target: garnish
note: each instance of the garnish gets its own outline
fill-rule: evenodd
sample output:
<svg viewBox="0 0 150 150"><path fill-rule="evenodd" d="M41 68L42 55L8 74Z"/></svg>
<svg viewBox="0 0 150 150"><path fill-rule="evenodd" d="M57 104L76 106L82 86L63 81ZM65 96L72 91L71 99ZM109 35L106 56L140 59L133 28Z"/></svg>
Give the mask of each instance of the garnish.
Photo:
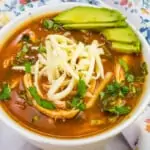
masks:
<svg viewBox="0 0 150 150"><path fill-rule="evenodd" d="M85 110L86 107L83 101L84 100L82 100L78 97L74 97L71 103L71 105L72 107L80 110L81 111Z"/></svg>
<svg viewBox="0 0 150 150"><path fill-rule="evenodd" d="M60 29L60 25L55 23L53 23L55 22L49 19L44 19L42 25L44 28L50 30L48 29L52 29L56 30Z"/></svg>
<svg viewBox="0 0 150 150"><path fill-rule="evenodd" d="M11 90L8 84L4 84L2 88L2 91L0 93L0 100L6 100L10 99L11 94Z"/></svg>
<svg viewBox="0 0 150 150"><path fill-rule="evenodd" d="M39 96L37 92L36 87L31 87L28 89L31 95L35 100L37 103L38 104L42 107L48 109L52 109L50 110L55 109L55 105L51 102L43 99Z"/></svg>
<svg viewBox="0 0 150 150"><path fill-rule="evenodd" d="M130 113L131 109L131 107L129 106L114 106L116 107L112 107L105 110L106 111L107 111L114 114L119 115L124 115Z"/></svg>
<svg viewBox="0 0 150 150"><path fill-rule="evenodd" d="M130 82L134 82L135 78L133 74L129 73L126 73L125 77L126 77L127 82L132 83Z"/></svg>
<svg viewBox="0 0 150 150"><path fill-rule="evenodd" d="M145 62L141 64L140 69L140 76L136 77L135 78L134 74L123 59L119 59L119 62L123 69L124 69L125 75L125 80L120 83L119 83L115 80L107 86L105 90L104 91L100 93L100 98L102 102L103 108L103 110L109 112L113 114L119 115L123 115L127 114L131 111L131 107L126 104L123 100L124 99L125 99L127 95L129 99L130 98L136 97L140 94L142 89L141 88L140 84L138 84L139 80L140 82L144 82L145 77L147 74L148 73L146 64Z"/></svg>
<svg viewBox="0 0 150 150"><path fill-rule="evenodd" d="M79 80L77 87L77 94L79 97L83 97L85 94L87 90L86 84L85 84L84 80L80 79Z"/></svg>
<svg viewBox="0 0 150 150"><path fill-rule="evenodd" d="M31 66L32 66L30 62L27 62L24 64L25 68L25 72L27 73L31 73Z"/></svg>
<svg viewBox="0 0 150 150"><path fill-rule="evenodd" d="M38 52L41 53L45 53L46 52L46 48L42 45L44 44L40 44L39 49L38 47Z"/></svg>
<svg viewBox="0 0 150 150"><path fill-rule="evenodd" d="M87 90L86 84L85 84L84 80L80 79L79 80L77 87L77 92L76 96L72 99L71 103L71 107L78 109L81 111L85 110L86 106L82 99L84 97Z"/></svg>
<svg viewBox="0 0 150 150"><path fill-rule="evenodd" d="M27 44L24 44L21 50L17 53L17 57L18 59L25 56L25 55L29 50L29 48Z"/></svg>
<svg viewBox="0 0 150 150"><path fill-rule="evenodd" d="M53 28L54 22L53 21L48 19L44 19L43 22L43 24L42 24L44 28L48 29L52 29Z"/></svg>

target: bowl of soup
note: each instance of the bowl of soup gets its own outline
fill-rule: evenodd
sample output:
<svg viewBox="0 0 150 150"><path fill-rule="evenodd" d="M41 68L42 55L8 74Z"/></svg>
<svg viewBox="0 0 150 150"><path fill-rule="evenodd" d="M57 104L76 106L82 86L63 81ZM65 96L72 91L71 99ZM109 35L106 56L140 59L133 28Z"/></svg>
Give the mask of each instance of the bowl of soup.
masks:
<svg viewBox="0 0 150 150"><path fill-rule="evenodd" d="M62 3L55 5L42 7L35 11L26 13L12 21L0 31L0 104L0 119L26 138L32 143L43 149L81 149L86 146L93 149L93 143L98 143L103 146L104 141L119 133L133 122L145 108L149 100L149 92L150 78L148 73L150 66L148 62L150 57L149 46L141 34L133 27L125 16L115 9L75 3Z"/></svg>

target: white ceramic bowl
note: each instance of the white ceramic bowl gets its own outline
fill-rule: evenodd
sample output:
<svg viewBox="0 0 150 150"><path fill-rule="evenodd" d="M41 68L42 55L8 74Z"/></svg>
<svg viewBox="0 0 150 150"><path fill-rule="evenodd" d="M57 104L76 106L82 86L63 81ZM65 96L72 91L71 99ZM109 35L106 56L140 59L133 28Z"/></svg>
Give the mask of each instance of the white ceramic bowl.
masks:
<svg viewBox="0 0 150 150"><path fill-rule="evenodd" d="M145 89L143 94L142 99L138 105L129 118L113 128L103 133L88 137L79 139L59 139L43 136L32 132L27 129L24 128L17 123L9 117L5 111L0 107L0 119L13 129L15 130L35 145L46 150L54 150L81 149L94 149L94 147L99 147L100 150L100 146L104 145L104 141L107 141L109 138L114 136L119 133L125 128L135 121L135 120L142 112L145 108L149 101L150 95L149 90L150 92L150 73L147 78L147 83L146 81ZM60 4L48 6L44 6L32 12L25 13L14 20L13 20L1 30L0 31L0 43L2 44L12 35L14 30L15 30L20 26L21 26L26 22L37 17L51 12L55 12L62 11L75 6L82 5L86 5L88 4L74 3L60 3ZM143 36L128 22L133 28L137 35L140 39L142 43L142 47L144 58L148 65L148 69L150 72L150 65L149 61L150 55L150 50L149 46ZM91 6L93 5L88 5Z"/></svg>

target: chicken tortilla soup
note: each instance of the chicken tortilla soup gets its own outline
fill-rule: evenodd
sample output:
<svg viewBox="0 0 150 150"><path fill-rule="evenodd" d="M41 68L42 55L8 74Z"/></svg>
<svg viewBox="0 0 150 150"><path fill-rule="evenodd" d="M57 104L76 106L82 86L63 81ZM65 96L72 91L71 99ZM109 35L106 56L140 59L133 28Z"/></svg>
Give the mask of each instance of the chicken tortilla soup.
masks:
<svg viewBox="0 0 150 150"><path fill-rule="evenodd" d="M35 132L52 137L67 138L78 138L93 135L104 132L118 124L129 115L139 102L142 94L146 77L148 73L146 64L143 59L141 45L141 43L137 36L127 22L125 17L118 11L106 8L80 7L75 7L66 11L41 17L33 20L20 28L10 37L0 50L0 102L4 110L15 120L21 125Z"/></svg>

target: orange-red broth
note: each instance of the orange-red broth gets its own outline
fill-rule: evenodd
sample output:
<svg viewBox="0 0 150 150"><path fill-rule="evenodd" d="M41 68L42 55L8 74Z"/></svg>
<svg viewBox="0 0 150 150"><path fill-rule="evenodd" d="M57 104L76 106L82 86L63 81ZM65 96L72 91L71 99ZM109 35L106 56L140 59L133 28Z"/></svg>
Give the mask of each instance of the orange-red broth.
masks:
<svg viewBox="0 0 150 150"><path fill-rule="evenodd" d="M10 100L3 103L2 105L3 107L13 119L14 119L21 125L33 131L49 136L69 138L75 138L80 137L87 136L103 132L107 130L120 123L120 121L124 119L125 116L119 116L115 122L109 121L110 115L107 113L101 111L100 99L98 99L96 103L92 108L78 114L75 118L68 120L54 120L42 114L32 106L31 106L24 100L19 97L17 93L22 89L23 89L23 85L22 81L24 73L17 71L12 71L10 65L13 60L16 56L17 52L21 49L21 45L19 41L20 41L23 34L32 31L35 33L37 39L39 39L43 42L45 38L48 34L52 34L56 33L59 34L63 34L67 31L61 30L57 31L51 30L45 30L41 24L42 20L47 17L41 17L25 25L17 30L10 38L0 51L0 82L6 81L10 82L14 80L19 79L20 81L19 85L12 91L11 98ZM72 37L78 41L81 41L86 43L90 43L94 40L98 40L101 43L103 43L103 37L98 33L88 32L74 31L70 31L71 33L70 37ZM114 72L114 62L108 59L107 61L103 62L105 74L108 71ZM134 65L135 72L138 72L138 67L142 59L142 55L131 55L131 57L134 57L134 61L135 67ZM96 126L91 126L91 121L96 119L105 120L106 123ZM133 99L128 99L127 102L133 109L135 107L139 100L137 98ZM116 57L122 56L120 54L112 52L112 53ZM38 116L40 118L36 121L33 121L34 116ZM38 44L35 44L32 43L34 47ZM36 55L35 53L31 55ZM49 19L51 16L48 17Z"/></svg>

